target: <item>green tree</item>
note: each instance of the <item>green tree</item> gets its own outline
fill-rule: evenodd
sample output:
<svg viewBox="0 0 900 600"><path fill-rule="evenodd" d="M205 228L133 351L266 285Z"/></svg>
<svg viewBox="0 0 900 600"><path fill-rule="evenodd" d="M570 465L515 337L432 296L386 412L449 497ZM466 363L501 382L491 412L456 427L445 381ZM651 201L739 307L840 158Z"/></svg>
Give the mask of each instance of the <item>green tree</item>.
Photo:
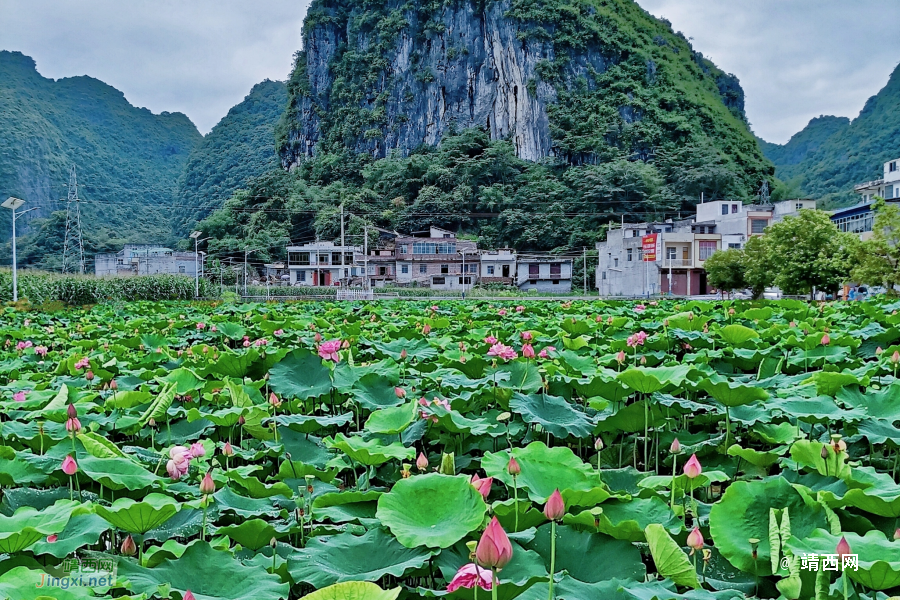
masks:
<svg viewBox="0 0 900 600"><path fill-rule="evenodd" d="M821 211L808 210L773 225L767 229L765 242L771 262L776 273L775 282L785 293L793 295L810 294L811 299L814 289L834 293L850 277L851 259L855 254L858 241L855 235L840 232L826 213Z"/></svg>
<svg viewBox="0 0 900 600"><path fill-rule="evenodd" d="M739 249L729 249L716 252L704 263L707 274L707 281L713 288L730 293L736 290L748 288L748 284L745 277L746 270L743 251Z"/></svg>
<svg viewBox="0 0 900 600"><path fill-rule="evenodd" d="M873 208L875 215L872 237L858 245L855 255L855 266L852 271L853 280L865 283L883 285L892 296L896 294L895 286L900 286L900 207L893 203L889 204L877 196Z"/></svg>
<svg viewBox="0 0 900 600"><path fill-rule="evenodd" d="M762 298L766 287L773 285L775 279L770 249L765 236L754 236L749 239L741 251L742 255L746 285L750 288L754 299Z"/></svg>

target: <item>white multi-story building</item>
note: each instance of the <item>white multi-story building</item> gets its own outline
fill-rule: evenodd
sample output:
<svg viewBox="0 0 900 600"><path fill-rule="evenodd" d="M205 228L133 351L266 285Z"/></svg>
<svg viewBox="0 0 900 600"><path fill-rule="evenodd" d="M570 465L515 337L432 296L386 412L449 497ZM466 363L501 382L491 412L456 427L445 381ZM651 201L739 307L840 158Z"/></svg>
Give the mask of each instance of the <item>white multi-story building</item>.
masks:
<svg viewBox="0 0 900 600"><path fill-rule="evenodd" d="M861 197L862 203L866 204L871 203L875 196L879 196L887 200L896 199L900 199L900 158L883 163L883 176L881 179L865 182L855 186L855 190Z"/></svg>
<svg viewBox="0 0 900 600"><path fill-rule="evenodd" d="M706 279L705 262L715 251L731 248L741 248L750 237L763 234L768 226L802 210L815 208L815 200L794 200L778 202L773 205L744 205L739 201L723 201L698 204L695 218L661 223L624 224L619 228L607 230L607 240L596 244L599 255L596 277L597 288L602 296L643 296L670 292L674 295L702 295L710 292Z"/></svg>
<svg viewBox="0 0 900 600"><path fill-rule="evenodd" d="M335 286L348 281L354 277L360 277L364 275L363 270L359 265L362 259L363 248L355 246L342 246L336 245L332 242L316 242L305 244L301 246L287 246L288 260L288 267L291 285L322 286Z"/></svg>
<svg viewBox="0 0 900 600"><path fill-rule="evenodd" d="M861 202L853 206L833 211L831 218L839 230L858 234L861 239L866 239L870 237L874 224L874 214L872 210L872 204L875 196L879 196L888 201L900 201L900 158L883 163L883 178L859 184L854 189L860 196Z"/></svg>

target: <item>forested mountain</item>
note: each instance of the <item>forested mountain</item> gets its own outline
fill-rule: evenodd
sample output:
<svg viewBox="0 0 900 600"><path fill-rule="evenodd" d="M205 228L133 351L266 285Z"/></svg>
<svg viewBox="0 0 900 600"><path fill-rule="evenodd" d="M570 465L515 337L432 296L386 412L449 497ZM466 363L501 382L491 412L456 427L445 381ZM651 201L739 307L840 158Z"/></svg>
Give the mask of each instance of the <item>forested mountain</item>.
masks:
<svg viewBox="0 0 900 600"><path fill-rule="evenodd" d="M171 205L176 182L191 151L202 139L193 123L182 113L153 114L148 109L133 107L119 90L86 75L55 80L40 76L32 59L18 52L0 51L0 157L0 197L17 196L27 201L26 208L40 208L27 216L32 234L23 244L23 261L54 268L60 260L62 241L58 229L59 216L52 213L64 208L70 167L76 164L80 197L85 200L82 215L88 251L100 250L129 241L171 240ZM9 239L9 214L0 212L0 239ZM43 229L44 235L34 235Z"/></svg>
<svg viewBox="0 0 900 600"><path fill-rule="evenodd" d="M343 200L348 211L378 225L410 231L432 223L481 237L484 245L502 244L524 249L567 249L592 244L610 220L660 218L690 209L700 196L750 198L775 172L748 128L743 110L743 93L736 78L719 70L666 22L656 19L631 0L389 0L380 4L361 0L314 0L305 19L303 46L288 84L289 106L277 130L279 156L292 175L269 175L235 197L203 227L217 229L218 250L260 246L334 235L336 205Z"/></svg>
<svg viewBox="0 0 900 600"><path fill-rule="evenodd" d="M232 108L228 113L203 139L190 156L179 180L176 196L176 232L182 235L212 211L221 207L234 191L245 186L253 178L278 168L280 163L275 152L274 131L287 103L287 92L284 82L266 80L254 86L242 102Z"/></svg>
<svg viewBox="0 0 900 600"><path fill-rule="evenodd" d="M830 116L816 118L784 145L762 143L763 152L777 166L776 176L797 187L804 195L822 200L821 206L825 207L852 204L859 200L852 187L856 184L883 177L883 162L900 157L900 66L892 74L887 84L879 93L868 100L858 117L853 120Z"/></svg>

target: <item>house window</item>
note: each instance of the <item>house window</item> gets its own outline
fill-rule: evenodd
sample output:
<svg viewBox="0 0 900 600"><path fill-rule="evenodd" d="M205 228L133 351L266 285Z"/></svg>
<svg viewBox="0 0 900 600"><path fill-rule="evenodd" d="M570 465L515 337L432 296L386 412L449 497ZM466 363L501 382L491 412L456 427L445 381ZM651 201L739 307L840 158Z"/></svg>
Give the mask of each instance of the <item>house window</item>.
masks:
<svg viewBox="0 0 900 600"><path fill-rule="evenodd" d="M408 252L408 245L406 244L400 244L399 247L399 252L402 254L407 254Z"/></svg>
<svg viewBox="0 0 900 600"><path fill-rule="evenodd" d="M288 252L288 261L290 265L310 265L310 253L306 252Z"/></svg>
<svg viewBox="0 0 900 600"><path fill-rule="evenodd" d="M420 264L419 269L419 273L421 274L425 274L427 271L427 265L423 263L424 264Z"/></svg>
<svg viewBox="0 0 900 600"><path fill-rule="evenodd" d="M470 285L471 283L471 278L469 277L459 277L459 284L464 285Z"/></svg>
<svg viewBox="0 0 900 600"><path fill-rule="evenodd" d="M700 226L699 229L698 233L703 234L707 233L706 232L706 228L704 226Z"/></svg>
<svg viewBox="0 0 900 600"><path fill-rule="evenodd" d="M707 260L717 249L717 241L699 241L699 259L703 261Z"/></svg>
<svg viewBox="0 0 900 600"><path fill-rule="evenodd" d="M539 274L539 264L534 263L530 263L532 264L529 264L529 276L538 276Z"/></svg>
<svg viewBox="0 0 900 600"><path fill-rule="evenodd" d="M441 274L449 274L449 265L445 264L440 265L440 270Z"/></svg>
<svg viewBox="0 0 900 600"><path fill-rule="evenodd" d="M381 276L385 276L387 273L387 268L383 266L382 266L378 268L379 273L377 273Z"/></svg>
<svg viewBox="0 0 900 600"><path fill-rule="evenodd" d="M305 270L301 270L299 273L299 281L304 282L306 281L306 272Z"/></svg>
<svg viewBox="0 0 900 600"><path fill-rule="evenodd" d="M453 236L450 234L443 234L443 238L450 238Z"/></svg>
<svg viewBox="0 0 900 600"><path fill-rule="evenodd" d="M629 248L627 250L627 256L626 260L629 262L633 261L633 249Z"/></svg>
<svg viewBox="0 0 900 600"><path fill-rule="evenodd" d="M728 213L728 206L725 204L724 203L721 207L721 214L723 215L727 215Z"/></svg>
<svg viewBox="0 0 900 600"><path fill-rule="evenodd" d="M751 234L762 234L765 230L768 225L768 220L764 219L751 219Z"/></svg>
<svg viewBox="0 0 900 600"><path fill-rule="evenodd" d="M739 243L728 243L728 248L731 249L739 249L741 248L741 244Z"/></svg>
<svg viewBox="0 0 900 600"><path fill-rule="evenodd" d="M602 274L602 279L605 280L607 279L607 273L604 271Z"/></svg>
<svg viewBox="0 0 900 600"><path fill-rule="evenodd" d="M488 275L494 275L495 271L495 267L493 265L489 265L488 267L487 265L487 271L486 271Z"/></svg>
<svg viewBox="0 0 900 600"><path fill-rule="evenodd" d="M318 257L318 265L328 265L330 264L329 260L331 255L327 254L319 254Z"/></svg>
<svg viewBox="0 0 900 600"><path fill-rule="evenodd" d="M618 267L619 260L618 258L614 258L614 267ZM530 274L531 276L531 273Z"/></svg>
<svg viewBox="0 0 900 600"><path fill-rule="evenodd" d="M413 243L413 254L456 254L456 243L442 243L420 242Z"/></svg>
<svg viewBox="0 0 900 600"><path fill-rule="evenodd" d="M799 211L803 209L803 204L801 203L796 203L795 207L796 211Z"/></svg>
<svg viewBox="0 0 900 600"><path fill-rule="evenodd" d="M559 285L560 281L558 280L553 280L552 283L554 285Z"/></svg>
<svg viewBox="0 0 900 600"><path fill-rule="evenodd" d="M184 265L180 265L179 268L179 273L184 273L186 272L185 267Z"/></svg>
<svg viewBox="0 0 900 600"><path fill-rule="evenodd" d="M669 247L665 250L667 250L667 259L671 260L675 260L676 259L676 255L677 249L674 247Z"/></svg>
<svg viewBox="0 0 900 600"><path fill-rule="evenodd" d="M897 171L897 162L895 161L893 161L889 163L889 170L890 172L894 172Z"/></svg>
<svg viewBox="0 0 900 600"><path fill-rule="evenodd" d="M550 275L553 276L561 276L561 264L559 263L554 263L550 265Z"/></svg>
<svg viewBox="0 0 900 600"><path fill-rule="evenodd" d="M445 285L445 281L446 281L445 277L434 277L433 280L433 285Z"/></svg>
<svg viewBox="0 0 900 600"><path fill-rule="evenodd" d="M401 267L401 273L404 274L408 274L409 272L409 265L405 264L402 264Z"/></svg>
<svg viewBox="0 0 900 600"><path fill-rule="evenodd" d="M731 207L731 212L734 214L738 213L738 204L732 204Z"/></svg>

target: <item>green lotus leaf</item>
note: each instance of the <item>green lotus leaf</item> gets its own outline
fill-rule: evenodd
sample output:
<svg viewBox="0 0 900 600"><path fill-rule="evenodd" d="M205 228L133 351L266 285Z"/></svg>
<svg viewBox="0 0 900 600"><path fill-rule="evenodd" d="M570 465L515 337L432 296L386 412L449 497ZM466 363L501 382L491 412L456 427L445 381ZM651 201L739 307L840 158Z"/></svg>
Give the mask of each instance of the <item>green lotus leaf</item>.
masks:
<svg viewBox="0 0 900 600"><path fill-rule="evenodd" d="M737 568L748 573L755 573L757 568L760 576L772 575L772 570L769 545L764 543L758 546L758 558L754 562L749 539L765 540L769 538L769 509L789 510L792 534L802 539L817 528L827 527L826 515L822 505L796 489L782 477L775 477L761 481L736 481L729 486L721 500L713 504L709 517L710 532L716 546L724 557Z"/></svg>
<svg viewBox="0 0 900 600"><path fill-rule="evenodd" d="M212 412L202 411L196 408L189 409L187 413L187 418L188 422L193 422L202 419L207 420L220 427L232 427L237 424L241 416L247 416L252 409L244 406L232 406Z"/></svg>
<svg viewBox="0 0 900 600"><path fill-rule="evenodd" d="M298 349L290 353L272 368L269 373L270 377L269 384L276 393L287 398L297 398L302 400L321 396L330 392L332 385L331 374L329 368L323 365L321 358L304 349Z"/></svg>
<svg viewBox="0 0 900 600"><path fill-rule="evenodd" d="M586 583L595 583L614 578L624 579L643 580L646 574L646 569L642 561L639 549L629 542L612 538L602 534L579 531L567 526L557 526L556 555L556 572L566 570L571 577ZM538 528L533 540L523 545L527 548L536 551L544 560L545 566L549 568L551 547L550 542L551 524L547 523Z"/></svg>
<svg viewBox="0 0 900 600"><path fill-rule="evenodd" d="M288 534L277 530L268 522L262 519L256 518L243 521L238 524L219 528L215 530L216 535L226 535L234 541L251 550L256 551L269 544L273 538L276 539L283 537Z"/></svg>
<svg viewBox="0 0 900 600"><path fill-rule="evenodd" d="M521 415L525 422L539 424L557 438L566 438L571 435L580 438L589 437L597 423L581 410L576 409L562 397L543 394L533 394L525 395L515 392L509 403L510 410Z"/></svg>
<svg viewBox="0 0 900 600"><path fill-rule="evenodd" d="M769 399L769 394L762 388L741 384L733 384L728 381L720 381L714 382L710 380L705 380L700 386L717 401L727 407L735 407L751 403L757 401Z"/></svg>
<svg viewBox="0 0 900 600"><path fill-rule="evenodd" d="M753 465L760 467L767 468L776 463L787 448L786 446L782 446L780 452L763 452L750 448L743 448L736 443L728 448L728 454L732 456L736 456L745 461Z"/></svg>
<svg viewBox="0 0 900 600"><path fill-rule="evenodd" d="M63 530L57 534L57 540L53 542L48 542L45 537L33 545L30 549L34 555L48 554L57 558L62 558L72 554L84 546L96 545L101 535L110 529L110 524L104 519L96 514L90 513L76 514L71 517Z"/></svg>
<svg viewBox="0 0 900 600"><path fill-rule="evenodd" d="M300 433L307 434L315 433L325 428L334 426L340 427L353 421L353 413L348 412L338 415L319 416L307 415L278 415L274 419L279 426L287 426L292 430Z"/></svg>
<svg viewBox="0 0 900 600"><path fill-rule="evenodd" d="M625 540L633 542L646 542L645 533L646 527L651 524L659 524L672 534L676 534L682 530L683 524L675 515L666 502L655 496L650 498L634 498L628 502L612 500L604 503L601 507L602 511L597 516L599 531L617 539Z"/></svg>
<svg viewBox="0 0 900 600"><path fill-rule="evenodd" d="M854 467L851 472L851 484L865 486L861 489L856 487L846 492L842 500L843 504L856 507L870 513L884 517L900 518L900 485L897 485L887 473L878 473L871 467Z"/></svg>
<svg viewBox="0 0 900 600"><path fill-rule="evenodd" d="M759 338L759 334L754 330L739 324L732 324L718 330L719 335L729 346L738 347L742 346L752 339Z"/></svg>
<svg viewBox="0 0 900 600"><path fill-rule="evenodd" d="M160 585L167 585L171 590L180 592L182 597L189 589L198 600L279 600L288 598L289 584L281 582L279 575L268 574L265 570L243 565L230 552L214 550L207 542L196 542L188 547L180 558L163 560L152 569L143 567L132 561L120 561L118 567L118 579L131 583L130 591L138 594L145 593L149 596L156 594Z"/></svg>
<svg viewBox="0 0 900 600"><path fill-rule="evenodd" d="M47 580L48 575L45 571L38 569L31 569L25 566L15 566L0 576L0 598L7 600L86 600L95 598L93 591L88 586L72 586L65 589L58 587L49 587ZM36 587L43 584L43 587Z"/></svg>
<svg viewBox="0 0 900 600"><path fill-rule="evenodd" d="M812 375L809 379L805 380L802 384L812 383L815 385L817 395L834 396L845 386L858 385L861 383L860 379L856 376L845 371L840 373L822 371L818 371Z"/></svg>
<svg viewBox="0 0 900 600"><path fill-rule="evenodd" d="M179 503L171 497L156 493L150 493L139 502L129 498L120 498L108 507L100 505L95 506L95 512L115 527L133 534L143 534L161 525L174 516L180 509Z"/></svg>
<svg viewBox="0 0 900 600"><path fill-rule="evenodd" d="M326 446L340 450L355 462L367 466L377 466L392 460L412 460L415 456L415 449L406 447L399 443L383 444L378 439L366 440L358 436L345 437L342 433L338 433L334 438L327 438L323 440Z"/></svg>
<svg viewBox="0 0 900 600"><path fill-rule="evenodd" d="M799 440L793 443L790 450L791 458L800 465L816 471L821 475L842 478L850 477L850 467L846 463L847 456L846 452L835 453L831 445L807 440ZM821 453L824 447L829 458L823 459Z"/></svg>
<svg viewBox="0 0 900 600"><path fill-rule="evenodd" d="M216 361L212 362L203 372L204 376L211 374L241 379L247 375L255 361L259 358L258 350L252 349L241 354L230 351L221 353Z"/></svg>
<svg viewBox="0 0 900 600"><path fill-rule="evenodd" d="M253 498L267 498L280 495L289 498L293 497L293 492L288 485L280 481L273 484L265 484L257 478L235 469L224 472L224 476L237 484L245 490Z"/></svg>
<svg viewBox="0 0 900 600"><path fill-rule="evenodd" d="M158 422L164 422L167 418L167 411L172 404L176 395L175 388L175 384L170 384L163 388L140 417L139 422L140 427L146 426L151 418Z"/></svg>
<svg viewBox="0 0 900 600"><path fill-rule="evenodd" d="M407 429L415 419L417 415L417 404L414 400L410 402L399 406L385 408L372 412L365 424L364 428L371 432L379 434L396 435Z"/></svg>
<svg viewBox="0 0 900 600"><path fill-rule="evenodd" d="M846 568L842 570L852 579L873 590L884 590L900 586L900 552L897 548L898 542L887 538L883 532L876 530L869 531L863 536L850 532L839 535L833 535L822 529L817 529L809 536L802 538L795 536L791 537L786 544L796 557L806 554L814 554L820 556L828 554L836 554L836 547L842 536L845 537L850 547L850 554L858 555L858 569Z"/></svg>
<svg viewBox="0 0 900 600"><path fill-rule="evenodd" d="M339 523L355 521L376 520L377 500L384 493L379 491L347 491L338 493L328 493L315 497L312 506L312 513L315 518L325 518L334 523Z"/></svg>
<svg viewBox="0 0 900 600"><path fill-rule="evenodd" d="M219 332L226 337L233 340L241 340L245 334L246 336L246 329L234 323L225 322L217 324L217 328Z"/></svg>
<svg viewBox="0 0 900 600"><path fill-rule="evenodd" d="M620 433L630 433L643 432L646 426L652 428L665 423L668 409L660 403L644 399L627 405L599 422L600 431Z"/></svg>
<svg viewBox="0 0 900 600"><path fill-rule="evenodd" d="M487 508L481 496L466 476L450 476L432 473L399 480L390 492L381 496L378 500L376 516L392 532L399 542L408 548L415 548L423 545L430 548L445 548L452 545L482 525Z"/></svg>
<svg viewBox="0 0 900 600"><path fill-rule="evenodd" d="M259 516L277 517L284 511L293 506L294 502L275 496L268 498L252 498L235 493L230 486L224 486L214 494L215 505L221 513L229 511L243 518L248 518ZM283 506L276 503L283 502Z"/></svg>
<svg viewBox="0 0 900 600"><path fill-rule="evenodd" d="M0 486L6 486L11 487L24 484L44 484L50 476L36 464L24 458L30 456L28 452L20 451L18 452L9 446L0 446ZM7 424L1 423L0 428Z"/></svg>
<svg viewBox="0 0 900 600"><path fill-rule="evenodd" d="M630 367L618 375L618 380L632 390L645 394L650 394L660 391L669 386L680 386L690 373L693 367L689 365L682 365L663 367Z"/></svg>
<svg viewBox="0 0 900 600"><path fill-rule="evenodd" d="M857 432L873 444L883 444L889 440L896 446L900 446L900 428L894 426L891 421L881 419L871 418L863 421L857 424Z"/></svg>
<svg viewBox="0 0 900 600"><path fill-rule="evenodd" d="M107 408L113 408L128 409L145 404L150 401L152 396L150 392L142 391L133 391L118 391L106 398L104 405Z"/></svg>
<svg viewBox="0 0 900 600"><path fill-rule="evenodd" d="M671 580L679 585L696 589L700 587L695 570L688 557L672 538L662 525L656 524L649 524L644 531L654 563L660 575Z"/></svg>
<svg viewBox="0 0 900 600"><path fill-rule="evenodd" d="M119 457L107 458L97 458L93 456L82 456L78 462L78 466L84 474L105 487L115 490L128 489L133 491L146 488L161 479L130 458Z"/></svg>
<svg viewBox="0 0 900 600"><path fill-rule="evenodd" d="M532 362L526 362L515 361L502 364L493 369L489 369L486 375L496 380L498 387L512 390L516 390L523 393L529 393L539 390L543 384L537 365Z"/></svg>
<svg viewBox="0 0 900 600"><path fill-rule="evenodd" d="M0 552L11 553L18 552L27 548L45 536L60 533L66 526L75 511L82 511L79 503L66 500L59 500L49 507L40 511L30 507L22 507L18 509L10 516L0 515Z"/></svg>
<svg viewBox="0 0 900 600"><path fill-rule="evenodd" d="M419 548L407 548L381 529L376 527L360 537L347 532L332 536L321 536L310 539L305 547L293 553L288 559L289 569L293 581L307 583L316 588L321 588L337 583L352 581L377 581L387 574L401 579L406 572L423 567L434 552Z"/></svg>
<svg viewBox="0 0 900 600"><path fill-rule="evenodd" d="M102 459L108 458L125 457L125 454L114 444L106 438L99 435L93 432L88 431L86 432L78 433L76 437L82 444L87 452L94 457Z"/></svg>
<svg viewBox="0 0 900 600"><path fill-rule="evenodd" d="M835 394L837 399L849 407L864 411L868 416L893 422L900 420L900 404L896 400L900 394L900 382L895 382L878 390L869 388L864 391L856 386L842 388Z"/></svg>
<svg viewBox="0 0 900 600"><path fill-rule="evenodd" d="M359 378L353 385L351 392L355 400L364 408L371 411L375 411L404 404L404 400L397 396L394 389L395 385L392 379L381 374L369 373Z"/></svg>
<svg viewBox="0 0 900 600"><path fill-rule="evenodd" d="M157 377L158 381L170 384L174 384L176 395L185 395L198 389L204 385L205 381L199 377L191 370L183 367L174 370L161 377Z"/></svg>
<svg viewBox="0 0 900 600"><path fill-rule="evenodd" d="M383 590L374 583L364 582L343 582L321 589L302 597L302 600L396 600L403 588L398 587L391 590Z"/></svg>
<svg viewBox="0 0 900 600"><path fill-rule="evenodd" d="M543 442L533 442L524 448L515 449L514 455L521 468L521 474L515 479L515 485L526 490L530 500L543 504L556 489L586 492L605 486L596 470L580 459L567 447L548 448ZM496 453L485 453L481 464L487 475L498 479L508 486L513 486L513 477L506 471L509 460L509 451L504 450Z"/></svg>

